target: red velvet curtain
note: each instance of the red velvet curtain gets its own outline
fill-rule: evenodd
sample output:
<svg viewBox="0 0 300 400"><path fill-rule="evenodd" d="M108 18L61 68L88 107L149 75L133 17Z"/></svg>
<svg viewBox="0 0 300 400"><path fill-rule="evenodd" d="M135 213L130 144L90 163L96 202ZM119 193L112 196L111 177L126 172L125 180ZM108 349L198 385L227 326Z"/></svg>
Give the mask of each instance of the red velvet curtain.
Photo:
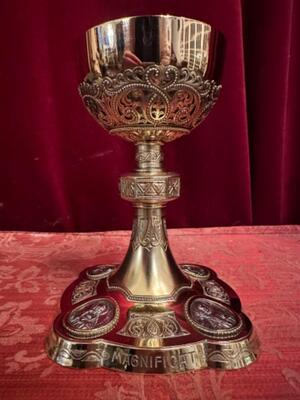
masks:
<svg viewBox="0 0 300 400"><path fill-rule="evenodd" d="M168 225L193 227L219 225L300 223L300 129L297 115L300 61L299 37L300 5L298 0L186 0L182 1L158 0L144 1L58 0L1 0L0 7L1 140L0 155L0 229L19 230L100 230L130 228L132 212L130 205L120 199L117 187L119 175L134 169L133 146L105 133L86 112L77 93L77 86L87 72L84 36L86 29L102 21L129 15L166 13L190 17L206 21L224 34L225 42L221 97L207 119L190 136L180 139L165 147L166 169L180 172L182 179L182 197L168 206Z"/></svg>

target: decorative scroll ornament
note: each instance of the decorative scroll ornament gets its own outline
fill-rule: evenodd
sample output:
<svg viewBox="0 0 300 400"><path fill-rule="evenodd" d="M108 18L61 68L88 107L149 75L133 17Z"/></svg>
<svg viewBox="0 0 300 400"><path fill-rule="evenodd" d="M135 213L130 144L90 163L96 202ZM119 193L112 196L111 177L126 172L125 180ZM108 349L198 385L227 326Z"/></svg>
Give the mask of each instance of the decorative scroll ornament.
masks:
<svg viewBox="0 0 300 400"><path fill-rule="evenodd" d="M204 282L200 282L202 287L205 294L210 297L221 301L229 305L230 305L230 298L228 294L222 286L217 282L213 280L209 280Z"/></svg>
<svg viewBox="0 0 300 400"><path fill-rule="evenodd" d="M152 215L153 216L142 218L144 217L139 217L134 220L132 234L132 244L133 250L137 250L139 246L141 246L149 251L154 247L161 246L166 251L168 244L166 233L166 228L165 219L158 216Z"/></svg>
<svg viewBox="0 0 300 400"><path fill-rule="evenodd" d="M168 338L184 336L190 333L182 328L176 319L174 312L170 311L155 313L135 312L131 312L125 326L118 332L119 335L137 338L147 339L154 338Z"/></svg>
<svg viewBox="0 0 300 400"><path fill-rule="evenodd" d="M180 179L177 175L169 173L164 176L160 175L148 177L133 175L121 177L120 183L120 187L121 197L127 200L132 201L138 200L140 201L144 200L157 201L169 201L179 197L180 193Z"/></svg>
<svg viewBox="0 0 300 400"><path fill-rule="evenodd" d="M250 339L247 339L240 343L236 342L237 343L231 342L224 344L218 348L210 346L209 345L206 353L206 357L208 365L219 365L223 369L233 369L240 368L242 360L249 360L253 361L256 357L255 356L259 350L259 341L255 333Z"/></svg>
<svg viewBox="0 0 300 400"><path fill-rule="evenodd" d="M243 323L241 317L236 313L226 306L211 300L200 297L196 297L188 300L185 306L185 312L187 320L191 323L191 325L203 334L209 337L222 338L228 338L237 336L243 327Z"/></svg>
<svg viewBox="0 0 300 400"><path fill-rule="evenodd" d="M64 327L75 337L92 338L104 335L113 329L119 318L119 308L117 304L114 300L106 298L100 298L91 300L77 307L67 314L66 315L63 321Z"/></svg>
<svg viewBox="0 0 300 400"><path fill-rule="evenodd" d="M217 85L214 81L204 80L201 73L185 68L178 68L172 65L164 66L154 64L146 67L138 66L117 74L114 78L108 77L103 78L97 75L89 74L79 88L80 93L84 103L89 111L105 129L130 141L151 140L171 141L187 133L198 125L206 116L217 100L221 86Z"/></svg>
<svg viewBox="0 0 300 400"><path fill-rule="evenodd" d="M136 157L136 161L142 163L155 163L159 162L163 160L163 153L160 151L154 150L150 150L152 151L145 151L137 152Z"/></svg>
<svg viewBox="0 0 300 400"><path fill-rule="evenodd" d="M72 296L71 300L72 304L75 304L83 300L93 296L96 294L96 290L98 282L89 280L84 280L79 283L75 288L72 294Z"/></svg>
<svg viewBox="0 0 300 400"><path fill-rule="evenodd" d="M93 363L91 364L102 366L104 362L110 358L110 354L106 350L105 344L101 343L94 344L92 350L85 348L80 348L83 346L70 347L69 343L64 343L66 344L59 349L59 355L60 359L65 361L69 366L70 362L74 364L78 362L85 363Z"/></svg>

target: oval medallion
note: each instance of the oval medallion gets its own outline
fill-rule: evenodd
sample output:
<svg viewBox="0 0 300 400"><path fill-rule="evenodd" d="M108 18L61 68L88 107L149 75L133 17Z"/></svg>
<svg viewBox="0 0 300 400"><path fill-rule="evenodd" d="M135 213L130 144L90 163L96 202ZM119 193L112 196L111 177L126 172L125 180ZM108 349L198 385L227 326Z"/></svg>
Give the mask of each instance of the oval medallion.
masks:
<svg viewBox="0 0 300 400"><path fill-rule="evenodd" d="M218 302L200 297L195 297L188 300L185 305L185 312L187 320L191 323L191 325L203 334L210 337L219 338L226 338L233 337L240 333L243 326L243 322L240 316L235 312L226 306L219 303Z"/></svg>
<svg viewBox="0 0 300 400"><path fill-rule="evenodd" d="M116 302L112 299L104 298L100 298L89 301L75 308L70 312L65 315L63 322L64 327L75 337L88 338L94 338L105 334L112 330L118 321L119 317L119 308Z"/></svg>
<svg viewBox="0 0 300 400"><path fill-rule="evenodd" d="M95 280L99 280L104 278L108 276L115 270L116 266L117 265L100 265L92 267L86 271L86 274L89 279Z"/></svg>
<svg viewBox="0 0 300 400"><path fill-rule="evenodd" d="M207 280L210 276L210 271L204 267L201 266L196 264L180 264L182 271L192 279L195 280Z"/></svg>

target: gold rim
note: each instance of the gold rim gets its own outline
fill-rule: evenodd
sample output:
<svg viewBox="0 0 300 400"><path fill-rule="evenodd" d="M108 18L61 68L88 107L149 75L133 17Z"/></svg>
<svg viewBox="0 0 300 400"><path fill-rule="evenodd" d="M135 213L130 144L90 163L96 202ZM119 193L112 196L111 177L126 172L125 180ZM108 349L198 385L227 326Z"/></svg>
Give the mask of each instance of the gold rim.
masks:
<svg viewBox="0 0 300 400"><path fill-rule="evenodd" d="M141 348L134 346L114 343L102 339L95 341L76 341L57 335L53 330L47 340L46 347L47 353L50 359L65 367L84 368L106 368L121 371L140 373L175 373L201 369L206 368L216 368L226 370L236 369L248 366L257 359L259 344L256 334L252 332L247 336L238 340L226 341L213 341L205 340L194 343L186 343L185 345L164 347L152 349L150 348Z"/></svg>
<svg viewBox="0 0 300 400"><path fill-rule="evenodd" d="M138 15L126 17L123 17L103 22L95 25L88 29L86 32L87 33L97 28L106 26L106 25L123 21L128 21L140 18L153 17L164 19L172 19L177 18L183 20L197 23L202 24L207 27L208 30L213 30L212 26L209 24L205 22L195 19L186 17L167 14L161 14L151 15L146 14L144 15Z"/></svg>

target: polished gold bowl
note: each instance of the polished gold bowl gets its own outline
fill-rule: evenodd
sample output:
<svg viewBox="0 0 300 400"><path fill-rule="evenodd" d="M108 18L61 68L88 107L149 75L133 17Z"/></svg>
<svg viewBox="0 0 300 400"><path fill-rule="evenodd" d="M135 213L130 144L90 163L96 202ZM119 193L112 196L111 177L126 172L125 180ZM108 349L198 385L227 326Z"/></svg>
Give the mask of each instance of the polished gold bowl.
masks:
<svg viewBox="0 0 300 400"><path fill-rule="evenodd" d="M188 133L203 120L217 100L220 88L214 81L206 78L211 77L217 35L209 24L181 17L165 16L142 16L121 19L105 23L91 28L87 33L87 43L90 72L80 87L80 92L84 102L89 111L105 129L130 141L157 141L168 142Z"/></svg>

